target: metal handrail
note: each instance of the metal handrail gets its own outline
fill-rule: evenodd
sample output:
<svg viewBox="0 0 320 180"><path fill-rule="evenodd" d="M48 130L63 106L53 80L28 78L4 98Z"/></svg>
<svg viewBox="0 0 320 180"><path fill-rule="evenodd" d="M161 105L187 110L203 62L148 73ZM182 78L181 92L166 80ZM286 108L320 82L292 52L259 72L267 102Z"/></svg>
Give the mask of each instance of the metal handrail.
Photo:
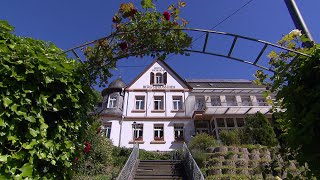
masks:
<svg viewBox="0 0 320 180"><path fill-rule="evenodd" d="M133 150L132 151L129 157L117 178L117 180L130 180L134 178L134 172L136 165L138 162L139 152L139 148L138 144L134 144Z"/></svg>
<svg viewBox="0 0 320 180"><path fill-rule="evenodd" d="M187 143L184 143L182 149L182 161L185 168L185 172L187 173L188 179L195 180L203 180L205 179L201 171L193 157L188 148L186 144Z"/></svg>

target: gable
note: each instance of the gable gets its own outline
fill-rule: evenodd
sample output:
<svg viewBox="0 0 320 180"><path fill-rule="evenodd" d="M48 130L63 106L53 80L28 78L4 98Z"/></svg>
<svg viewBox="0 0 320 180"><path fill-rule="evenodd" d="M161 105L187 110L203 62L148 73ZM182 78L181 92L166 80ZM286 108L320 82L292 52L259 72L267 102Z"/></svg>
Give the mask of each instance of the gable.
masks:
<svg viewBox="0 0 320 180"><path fill-rule="evenodd" d="M182 89L190 89L187 83L177 74L166 64L164 62L157 60L156 60L140 74L127 88L128 90L139 89L144 89L148 90L155 89L168 89L172 90L177 89L181 90Z"/></svg>

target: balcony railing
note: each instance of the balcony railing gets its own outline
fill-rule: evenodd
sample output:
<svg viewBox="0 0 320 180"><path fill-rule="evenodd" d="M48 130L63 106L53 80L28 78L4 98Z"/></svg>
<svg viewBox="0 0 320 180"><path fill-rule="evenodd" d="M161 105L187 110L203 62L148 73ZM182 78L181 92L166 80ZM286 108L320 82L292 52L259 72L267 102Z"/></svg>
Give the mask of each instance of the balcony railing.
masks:
<svg viewBox="0 0 320 180"><path fill-rule="evenodd" d="M235 101L227 101L226 104L227 102L227 106L238 106L237 102Z"/></svg>
<svg viewBox="0 0 320 180"><path fill-rule="evenodd" d="M200 102L196 103L192 115L196 115L198 116L202 114L254 114L259 111L259 112L264 113L268 113L268 112L271 108L272 107L265 102L258 102L244 101L240 102L234 101L222 101L221 103L216 101L208 101L204 103Z"/></svg>
<svg viewBox="0 0 320 180"><path fill-rule="evenodd" d="M242 106L252 106L253 105L252 102L247 102L249 101L245 102L242 102Z"/></svg>
<svg viewBox="0 0 320 180"><path fill-rule="evenodd" d="M266 102L258 102L258 105L261 106L268 106L268 103Z"/></svg>
<svg viewBox="0 0 320 180"><path fill-rule="evenodd" d="M196 103L195 106L195 110L198 111L204 111L206 107L205 102L200 102L202 103Z"/></svg>

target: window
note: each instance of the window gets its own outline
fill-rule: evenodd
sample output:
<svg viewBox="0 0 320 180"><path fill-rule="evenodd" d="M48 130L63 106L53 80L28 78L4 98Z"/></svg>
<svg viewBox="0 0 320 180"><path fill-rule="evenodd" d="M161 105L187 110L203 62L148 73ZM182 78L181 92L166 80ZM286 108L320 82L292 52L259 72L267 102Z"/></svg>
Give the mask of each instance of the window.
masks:
<svg viewBox="0 0 320 180"><path fill-rule="evenodd" d="M235 126L234 123L234 119L232 118L226 118L227 127L234 127Z"/></svg>
<svg viewBox="0 0 320 180"><path fill-rule="evenodd" d="M163 141L164 139L164 125L162 124L154 124L154 140L157 141Z"/></svg>
<svg viewBox="0 0 320 180"><path fill-rule="evenodd" d="M133 140L142 141L143 139L143 124L135 124L133 135L133 137L134 135Z"/></svg>
<svg viewBox="0 0 320 180"><path fill-rule="evenodd" d="M182 96L173 96L173 110L175 111L182 110Z"/></svg>
<svg viewBox="0 0 320 180"><path fill-rule="evenodd" d="M217 122L217 126L220 127L225 127L224 119L222 118L218 118L216 120Z"/></svg>
<svg viewBox="0 0 320 180"><path fill-rule="evenodd" d="M162 96L154 96L154 110L164 110L164 97Z"/></svg>
<svg viewBox="0 0 320 180"><path fill-rule="evenodd" d="M208 121L195 121L195 129L197 134L204 133L205 133L209 134L210 122Z"/></svg>
<svg viewBox="0 0 320 180"><path fill-rule="evenodd" d="M107 108L116 108L117 102L117 96L115 95L110 95L109 97L108 104Z"/></svg>
<svg viewBox="0 0 320 180"><path fill-rule="evenodd" d="M267 106L268 105L265 98L263 97L257 97L257 102L259 106Z"/></svg>
<svg viewBox="0 0 320 180"><path fill-rule="evenodd" d="M214 106L221 106L220 96L212 96L211 99L211 105Z"/></svg>
<svg viewBox="0 0 320 180"><path fill-rule="evenodd" d="M135 99L135 109L138 110L144 110L145 104L145 96L136 96Z"/></svg>
<svg viewBox="0 0 320 180"><path fill-rule="evenodd" d="M174 124L174 131L175 141L184 141L184 124Z"/></svg>
<svg viewBox="0 0 320 180"><path fill-rule="evenodd" d="M106 138L110 139L111 133L111 129L112 123L110 122L106 123L105 122L104 126Z"/></svg>
<svg viewBox="0 0 320 180"><path fill-rule="evenodd" d="M242 97L241 95L242 102L242 106L252 106L252 105L251 101L250 96L244 96Z"/></svg>
<svg viewBox="0 0 320 180"><path fill-rule="evenodd" d="M163 75L160 73L156 73L155 79L155 83L158 84L164 83L163 82Z"/></svg>
<svg viewBox="0 0 320 180"><path fill-rule="evenodd" d="M158 85L162 85L167 84L167 72L161 73L156 73L156 74L152 72L150 74L150 84L153 85L153 84Z"/></svg>
<svg viewBox="0 0 320 180"><path fill-rule="evenodd" d="M205 110L205 97L203 96L197 96L196 98L195 96L196 105L195 106L196 110Z"/></svg>
<svg viewBox="0 0 320 180"><path fill-rule="evenodd" d="M237 126L239 127L243 127L245 123L244 119L242 118L236 118Z"/></svg>
<svg viewBox="0 0 320 180"><path fill-rule="evenodd" d="M227 107L228 106L237 106L237 104L235 96L226 96Z"/></svg>

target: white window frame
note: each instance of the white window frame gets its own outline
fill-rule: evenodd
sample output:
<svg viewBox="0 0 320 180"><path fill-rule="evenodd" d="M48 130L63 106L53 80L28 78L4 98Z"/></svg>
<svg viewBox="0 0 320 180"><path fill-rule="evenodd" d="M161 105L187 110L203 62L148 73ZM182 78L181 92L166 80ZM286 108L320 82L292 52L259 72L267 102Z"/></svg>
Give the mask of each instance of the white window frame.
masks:
<svg viewBox="0 0 320 180"><path fill-rule="evenodd" d="M108 99L108 103L107 108L116 108L117 106L117 96L115 95L110 95Z"/></svg>
<svg viewBox="0 0 320 180"><path fill-rule="evenodd" d="M156 73L155 76L155 84L163 84L164 83L163 74L161 73Z"/></svg>
<svg viewBox="0 0 320 180"><path fill-rule="evenodd" d="M138 96L135 96L135 110L144 110L145 108L145 96L140 95L136 95ZM140 98L142 99L139 99Z"/></svg>
<svg viewBox="0 0 320 180"><path fill-rule="evenodd" d="M174 135L175 141L184 141L185 137L184 126L184 124L174 124ZM179 137L176 137L176 132L177 134Z"/></svg>
<svg viewBox="0 0 320 180"><path fill-rule="evenodd" d="M133 132L133 140L142 141L143 139L143 124L136 124L134 129Z"/></svg>
<svg viewBox="0 0 320 180"><path fill-rule="evenodd" d="M157 141L163 141L164 139L164 124L154 124L154 140ZM162 131L162 137L160 136L161 134ZM156 135L157 133L157 137Z"/></svg>
<svg viewBox="0 0 320 180"><path fill-rule="evenodd" d="M173 109L172 107L173 111L179 111L183 110L183 103L182 96L173 96L172 99L173 105Z"/></svg>
<svg viewBox="0 0 320 180"><path fill-rule="evenodd" d="M110 123L108 123L104 125L105 135L107 139L110 139L111 135L112 124Z"/></svg>
<svg viewBox="0 0 320 180"><path fill-rule="evenodd" d="M164 110L164 96L154 96L154 110ZM161 99L156 99L159 98ZM156 105L157 103L157 107Z"/></svg>

